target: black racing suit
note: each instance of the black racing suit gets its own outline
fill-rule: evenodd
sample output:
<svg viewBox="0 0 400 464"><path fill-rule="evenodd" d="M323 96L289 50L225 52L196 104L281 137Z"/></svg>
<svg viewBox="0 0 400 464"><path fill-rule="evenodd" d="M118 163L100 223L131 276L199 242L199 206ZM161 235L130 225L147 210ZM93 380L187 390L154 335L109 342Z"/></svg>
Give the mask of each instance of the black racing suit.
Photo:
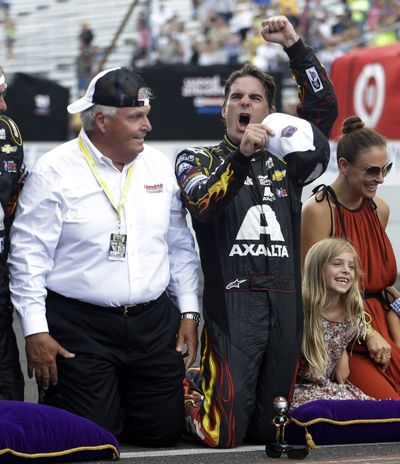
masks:
<svg viewBox="0 0 400 464"><path fill-rule="evenodd" d="M9 231L14 215L17 198L26 176L26 169L23 162L23 145L21 136L16 123L5 115L0 115L0 240L0 400L24 400L24 378L20 367L18 347L12 325L13 319L9 287L9 274L7 260L9 249Z"/></svg>
<svg viewBox="0 0 400 464"><path fill-rule="evenodd" d="M176 162L176 174L185 205L190 212L199 247L204 278L203 311L205 324L202 336L201 370L204 399L198 412L186 418L190 428L199 439L209 446L228 447L237 446L246 436L249 441L264 443L273 440L273 399L277 396L289 397L300 352L303 320L301 297L300 264L300 224L302 187L320 175L329 163L329 144L323 133L328 136L337 115L337 102L333 88L325 72L312 51L300 40L287 50L292 71L300 88L299 116L315 124L322 132L314 127L316 150L302 153L292 153L283 160L264 150L259 150L250 158L244 156L226 135L220 145L186 149L179 153Z"/></svg>

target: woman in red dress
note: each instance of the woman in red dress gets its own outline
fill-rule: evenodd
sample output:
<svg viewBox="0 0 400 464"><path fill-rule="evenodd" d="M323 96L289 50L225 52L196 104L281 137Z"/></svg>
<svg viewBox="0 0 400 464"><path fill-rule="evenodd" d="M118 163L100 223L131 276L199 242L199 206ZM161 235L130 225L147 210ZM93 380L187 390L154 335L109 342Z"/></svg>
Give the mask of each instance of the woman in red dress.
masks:
<svg viewBox="0 0 400 464"><path fill-rule="evenodd" d="M393 286L397 277L396 260L390 241L385 231L389 218L389 208L383 199L376 196L377 189L391 169L392 163L388 161L386 141L379 133L366 127L359 117L353 116L344 120L342 134L337 145L337 158L339 174L330 186L320 186L314 189L314 194L304 205L302 217L302 253L304 257L310 247L319 240L332 236L345 238L350 241L358 253L364 274L362 285L364 291L366 318L370 320L372 328L364 344L349 344L350 364L350 381L368 395L378 399L400 399L400 318L392 309L390 305L400 294Z"/></svg>

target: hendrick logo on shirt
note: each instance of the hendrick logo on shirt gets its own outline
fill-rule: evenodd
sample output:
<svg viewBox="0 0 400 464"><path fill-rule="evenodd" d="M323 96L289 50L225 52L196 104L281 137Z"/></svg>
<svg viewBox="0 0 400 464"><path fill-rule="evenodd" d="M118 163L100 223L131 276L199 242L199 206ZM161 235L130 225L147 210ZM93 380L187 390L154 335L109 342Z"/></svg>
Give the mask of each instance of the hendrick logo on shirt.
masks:
<svg viewBox="0 0 400 464"><path fill-rule="evenodd" d="M159 193L163 192L163 184L161 183L157 183L159 184L148 185L144 185L144 188L147 193Z"/></svg>

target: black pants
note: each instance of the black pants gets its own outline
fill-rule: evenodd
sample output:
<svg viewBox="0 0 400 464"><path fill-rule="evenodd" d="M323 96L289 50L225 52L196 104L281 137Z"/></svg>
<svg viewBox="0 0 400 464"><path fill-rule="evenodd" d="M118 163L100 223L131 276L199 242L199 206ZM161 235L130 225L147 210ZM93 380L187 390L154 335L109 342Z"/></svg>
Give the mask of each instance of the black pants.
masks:
<svg viewBox="0 0 400 464"><path fill-rule="evenodd" d="M19 353L16 339L12 325L13 323L12 311L8 306L4 307L0 306L0 400L16 400L23 401L24 397L24 378L21 369L19 359Z"/></svg>
<svg viewBox="0 0 400 464"><path fill-rule="evenodd" d="M50 291L46 303L49 332L63 347L76 354L76 358L68 359L59 357L57 361L59 380L56 390L50 389L44 396L44 403L63 408L94 421L109 430L122 440L152 446L171 446L177 442L184 428L184 407L182 383L185 371L182 356L175 350L177 333L180 321L180 312L164 293L151 307L136 309L126 315L111 310L83 304L54 293Z"/></svg>
<svg viewBox="0 0 400 464"><path fill-rule="evenodd" d="M203 311L205 324L202 339L202 349L201 366L204 379L204 401L194 432L207 446L226 448L237 446L245 439L251 443L265 444L275 440L275 430L271 422L275 414L272 402L276 396L283 396L289 400L291 387L294 381L297 362L299 357L302 331L302 318L296 306L296 293L291 293L255 291L251 292L233 291L226 293L226 306L209 308L205 306Z"/></svg>

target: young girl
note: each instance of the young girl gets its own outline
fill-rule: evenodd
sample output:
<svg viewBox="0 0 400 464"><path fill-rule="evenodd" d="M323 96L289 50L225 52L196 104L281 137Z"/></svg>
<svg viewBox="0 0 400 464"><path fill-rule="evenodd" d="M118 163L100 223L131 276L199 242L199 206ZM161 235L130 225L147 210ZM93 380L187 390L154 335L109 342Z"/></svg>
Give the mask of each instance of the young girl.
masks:
<svg viewBox="0 0 400 464"><path fill-rule="evenodd" d="M363 339L372 330L369 324L365 321L363 300L359 289L360 270L356 253L351 244L343 239L329 238L318 242L310 248L305 260L303 283L304 329L301 359L291 406L292 409L307 402L320 399L372 399L346 380L350 372L346 347L352 340Z"/></svg>

